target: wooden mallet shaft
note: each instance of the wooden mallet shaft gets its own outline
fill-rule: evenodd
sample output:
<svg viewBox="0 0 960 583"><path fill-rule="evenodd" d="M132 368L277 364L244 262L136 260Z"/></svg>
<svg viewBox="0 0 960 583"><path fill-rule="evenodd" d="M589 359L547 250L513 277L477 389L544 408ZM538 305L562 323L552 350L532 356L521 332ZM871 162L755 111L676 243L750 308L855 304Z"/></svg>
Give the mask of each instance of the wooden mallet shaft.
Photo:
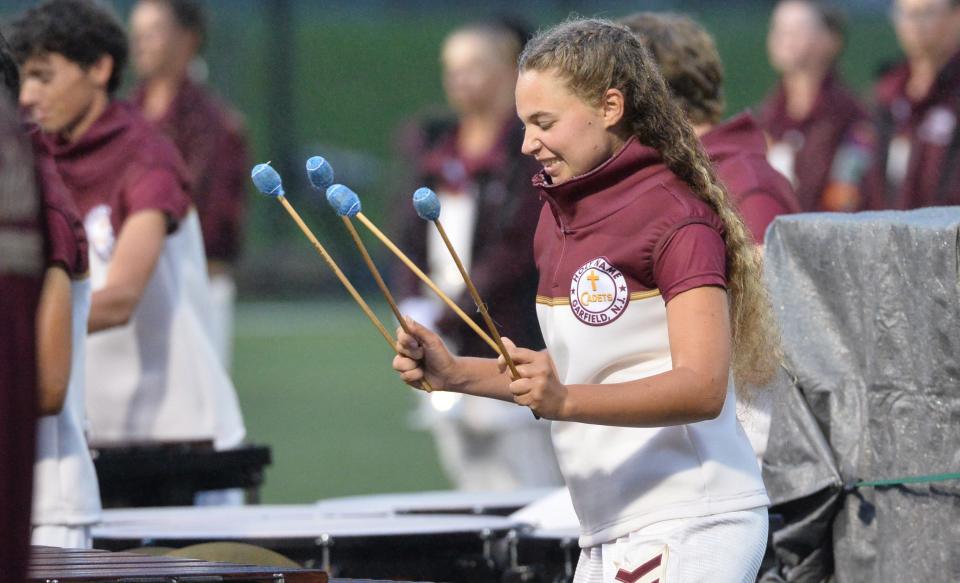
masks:
<svg viewBox="0 0 960 583"><path fill-rule="evenodd" d="M402 314L398 306L394 297L390 291L358 233L349 216L342 215L341 217L354 242L361 254L371 274L374 278L383 295L399 323L401 329L409 335L414 336ZM432 392L432 388L424 378L422 385L427 392Z"/></svg>
<svg viewBox="0 0 960 583"><path fill-rule="evenodd" d="M328 253L286 198L282 195L277 198L333 272L384 338L391 345L391 349L395 349L395 341L369 306L356 290L336 263Z"/></svg>
<svg viewBox="0 0 960 583"><path fill-rule="evenodd" d="M454 247L448 237L438 217L432 221L436 227L444 243L452 257L465 283L472 298L476 304L488 329L507 365L510 370L513 380L517 380L521 377L513 361L503 343L502 338L495 324L489 314L487 306L483 301L480 295Z"/></svg>
<svg viewBox="0 0 960 583"><path fill-rule="evenodd" d="M353 241L360 252L362 257L370 272L399 323L402 329L409 334L412 334L407 325L393 295L390 291L358 233L349 216L341 216L341 217Z"/></svg>
<svg viewBox="0 0 960 583"><path fill-rule="evenodd" d="M412 201L419 218L434 223L443 242L455 263L468 290L482 316L489 331L498 345L498 349L510 371L512 380L517 382L521 377L516 365L503 344L503 341L495 324L489 314L488 308L482 299L457 252L446 233L440 220L441 203L436 193L427 187L418 189L413 194ZM540 418L531 408L531 412L536 419Z"/></svg>
<svg viewBox="0 0 960 583"><path fill-rule="evenodd" d="M496 342L468 315L446 294L411 260L383 233L360 211L354 216L392 252L449 307L489 345L498 355L503 353L501 345Z"/></svg>
<svg viewBox="0 0 960 583"><path fill-rule="evenodd" d="M396 352L396 341L350 282L336 263L289 202L282 194L276 197L281 203L291 217L350 294L390 346L391 351ZM433 391L424 378L422 385L425 390Z"/></svg>

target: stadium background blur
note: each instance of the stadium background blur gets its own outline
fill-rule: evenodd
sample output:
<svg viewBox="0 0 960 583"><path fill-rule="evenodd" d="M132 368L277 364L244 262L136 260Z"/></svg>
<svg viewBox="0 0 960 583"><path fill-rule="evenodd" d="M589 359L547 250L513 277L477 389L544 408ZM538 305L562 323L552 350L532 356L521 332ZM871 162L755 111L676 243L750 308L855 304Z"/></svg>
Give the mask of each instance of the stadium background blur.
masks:
<svg viewBox="0 0 960 583"><path fill-rule="evenodd" d="M534 27L559 22L571 14L617 18L638 10L668 10L687 13L699 19L715 37L726 67L728 115L760 103L776 79L766 59L765 36L773 1L666 1L488 0L482 3L445 0L206 0L211 25L205 55L210 83L244 115L256 162L270 160L282 172L289 197L365 295L372 300L379 296L335 216L307 186L302 161L314 154L327 156L341 181L360 193L365 213L383 227L389 224L392 204L406 204L409 194L392 189L394 132L404 119L444 103L438 56L442 38L458 24L498 14L520 15ZM389 369L390 355L380 338L336 282L279 205L254 194L251 187L245 251L238 275L239 294L233 372L251 441L272 445L274 457L263 493L264 503L306 502L330 496L446 488L429 434L409 428L414 399ZM839 1L849 16L848 46L839 68L848 82L866 96L877 71L899 56L884 0ZM5 0L0 7L0 23L34 3L26 0ZM112 4L125 20L134 1L116 0ZM381 252L378 261L388 271L397 265ZM373 302L386 322L390 313L381 302Z"/></svg>

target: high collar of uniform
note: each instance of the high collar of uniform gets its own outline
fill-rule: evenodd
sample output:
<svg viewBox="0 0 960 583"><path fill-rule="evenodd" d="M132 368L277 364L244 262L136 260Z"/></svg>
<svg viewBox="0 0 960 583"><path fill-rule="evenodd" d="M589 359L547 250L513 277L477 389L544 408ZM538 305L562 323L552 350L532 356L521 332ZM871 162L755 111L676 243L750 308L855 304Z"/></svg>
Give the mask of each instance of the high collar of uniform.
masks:
<svg viewBox="0 0 960 583"><path fill-rule="evenodd" d="M439 176L448 186L459 187L465 182L482 173L493 173L504 166L512 153L511 142L522 142L522 136L517 136L520 127L515 118L509 118L502 122L500 132L495 142L486 153L476 158L467 158L460 153L458 141L462 129L459 125L426 154L421 162L421 172L428 175Z"/></svg>
<svg viewBox="0 0 960 583"><path fill-rule="evenodd" d="M766 125L782 126L786 128L800 127L813 120L819 119L825 115L824 109L832 105L829 101L840 86L839 78L835 69L830 69L822 79L813 104L806 116L801 119L796 119L790 116L787 110L787 96L785 83L781 80L778 84L768 108L762 116Z"/></svg>
<svg viewBox="0 0 960 583"><path fill-rule="evenodd" d="M172 122L186 108L190 107L198 98L199 86L192 81L186 74L178 83L173 98L164 112L155 122L161 125ZM129 101L136 106L138 110L143 111L147 95L147 85L145 82L138 85L131 93Z"/></svg>
<svg viewBox="0 0 960 583"><path fill-rule="evenodd" d="M103 112L91 125L84 134L76 140L71 142L58 135L43 134L43 140L48 150L54 155L59 157L75 155L81 155L100 148L110 143L116 135L124 131L129 123L129 105L112 99Z"/></svg>
<svg viewBox="0 0 960 583"><path fill-rule="evenodd" d="M938 73L936 79L925 97L913 104L915 110L922 111L930 104L950 98L960 92L960 52L957 52L944 66ZM904 62L886 74L876 86L877 101L888 106L899 99L908 99L906 93L911 74L909 63Z"/></svg>
<svg viewBox="0 0 960 583"><path fill-rule="evenodd" d="M559 184L551 184L549 175L543 170L534 176L533 183L550 203L564 226L574 228L594 222L612 214L629 203L629 188L641 180L660 172L669 172L657 151L640 143L636 136L631 136L619 151L595 169ZM579 204L585 197L590 197L590 204Z"/></svg>
<svg viewBox="0 0 960 583"><path fill-rule="evenodd" d="M702 136L701 140L708 156L715 162L719 162L734 156L743 155L765 155L767 146L765 135L754 117L746 112L716 126Z"/></svg>
<svg viewBox="0 0 960 583"><path fill-rule="evenodd" d="M141 144L145 138L147 125L129 103L114 100L103 113L82 136L72 143L59 137L43 134L44 148L56 158L57 166L65 181L73 188L83 188L111 183L119 179L117 172L128 165L132 159L142 157Z"/></svg>

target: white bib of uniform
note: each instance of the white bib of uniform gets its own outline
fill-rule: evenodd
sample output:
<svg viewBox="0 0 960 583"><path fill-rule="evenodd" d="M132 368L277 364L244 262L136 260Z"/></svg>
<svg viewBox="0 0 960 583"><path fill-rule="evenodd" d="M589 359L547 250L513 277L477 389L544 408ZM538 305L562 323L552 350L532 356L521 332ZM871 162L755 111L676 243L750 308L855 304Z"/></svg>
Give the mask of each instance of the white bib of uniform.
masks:
<svg viewBox="0 0 960 583"><path fill-rule="evenodd" d="M441 191L438 195L442 210L442 222L452 245L456 250L465 268L469 272L472 259L472 250L477 213L476 197L469 193L453 194ZM435 226L431 224L428 226L427 243L427 253L428 269L431 277L442 291L453 298L460 295L466 287L461 274ZM423 294L428 295L430 290L425 290Z"/></svg>
<svg viewBox="0 0 960 583"><path fill-rule="evenodd" d="M660 521L749 509L769 504L753 452L736 418L733 382L730 378L724 407L718 418L689 424L643 428L620 427L561 421L551 422L554 447L581 524L580 546L589 547L608 542ZM656 290L631 293L628 301L619 294L619 272L603 263L604 269L582 270L570 286L572 298L538 298L537 311L541 329L560 381L566 384L608 384L626 382L653 376L672 369L665 305ZM608 298L597 303L590 299L593 282L598 284L597 294Z"/></svg>
<svg viewBox="0 0 960 583"><path fill-rule="evenodd" d="M792 185L796 186L795 162L796 156L796 151L793 146L785 142L775 142L768 148L767 159L770 165L790 181Z"/></svg>
<svg viewBox="0 0 960 583"><path fill-rule="evenodd" d="M163 250L141 300L128 324L89 336L87 346L87 405L90 422L90 442L97 444L125 444L146 442L212 440L217 449L231 448L242 441L245 431L235 390L213 345L209 285L198 218L192 208L174 233L166 237ZM84 222L90 237L91 278L94 292L104 287L110 266L115 238L109 219L109 208L102 206L90 210Z"/></svg>
<svg viewBox="0 0 960 583"><path fill-rule="evenodd" d="M34 465L34 480L32 524L75 526L99 523L101 507L97 478L85 436L84 390L86 329L90 306L91 288L90 280L85 280L71 282L72 308L72 339L71 374L63 409L58 415L41 417L38 422L37 445L37 458Z"/></svg>

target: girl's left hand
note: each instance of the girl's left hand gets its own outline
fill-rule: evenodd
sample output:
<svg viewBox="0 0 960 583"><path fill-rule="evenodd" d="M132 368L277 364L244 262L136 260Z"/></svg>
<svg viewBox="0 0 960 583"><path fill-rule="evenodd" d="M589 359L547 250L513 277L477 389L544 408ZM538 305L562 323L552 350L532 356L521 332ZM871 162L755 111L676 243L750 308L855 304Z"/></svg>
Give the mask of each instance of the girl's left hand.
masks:
<svg viewBox="0 0 960 583"><path fill-rule="evenodd" d="M568 399L568 388L559 379L552 359L547 351L535 351L516 347L508 338L503 338L503 342L521 377L511 382L509 387L514 401L519 405L528 407L540 417L555 420L563 419ZM499 371L509 373L509 369L503 356L498 357Z"/></svg>

